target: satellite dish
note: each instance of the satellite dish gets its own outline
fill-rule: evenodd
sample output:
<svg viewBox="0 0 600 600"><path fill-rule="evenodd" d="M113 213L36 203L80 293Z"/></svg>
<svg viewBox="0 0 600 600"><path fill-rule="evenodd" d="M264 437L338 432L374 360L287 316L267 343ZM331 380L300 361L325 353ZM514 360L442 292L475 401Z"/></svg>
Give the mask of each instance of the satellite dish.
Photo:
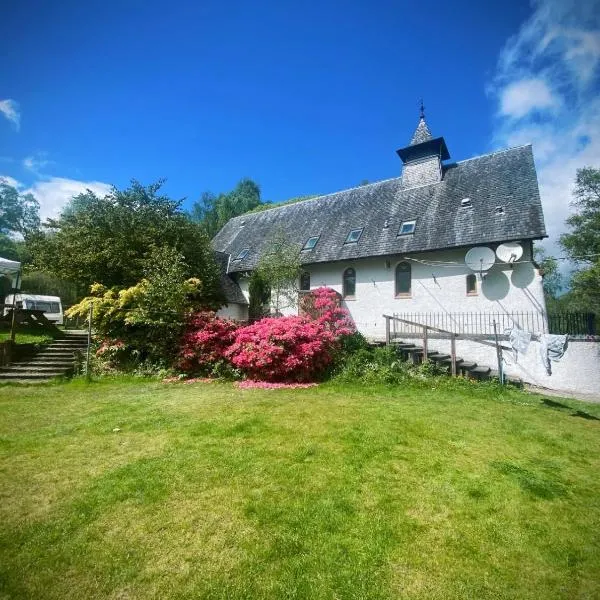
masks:
<svg viewBox="0 0 600 600"><path fill-rule="evenodd" d="M494 251L487 247L475 247L466 252L465 261L466 265L473 271L480 273L480 274L490 269L495 264L495 255Z"/></svg>
<svg viewBox="0 0 600 600"><path fill-rule="evenodd" d="M517 242L512 242L501 244L496 250L496 255L502 262L512 263L519 260L523 254L523 249L521 245Z"/></svg>

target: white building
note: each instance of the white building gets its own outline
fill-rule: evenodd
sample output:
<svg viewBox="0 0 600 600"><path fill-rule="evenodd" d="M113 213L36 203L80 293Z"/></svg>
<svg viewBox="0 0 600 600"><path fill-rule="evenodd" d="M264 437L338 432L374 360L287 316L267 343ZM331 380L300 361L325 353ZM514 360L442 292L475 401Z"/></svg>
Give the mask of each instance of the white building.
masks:
<svg viewBox="0 0 600 600"><path fill-rule="evenodd" d="M531 145L522 146L452 163L444 138L432 138L423 114L409 145L397 151L402 163L402 176L271 209L234 218L215 237L213 244L222 260L229 286L237 284L239 291L227 293L229 305L220 312L238 319L247 318L248 275L256 265L274 231L283 230L291 243L299 245L305 271L299 283L301 290L327 286L338 291L360 331L370 338L381 339L385 334L385 314L413 314L445 315L457 313L532 313L544 319L545 307L541 275L533 259L533 241L546 237L544 221ZM519 242L524 252L515 265L497 260L484 277L465 266L465 254L470 248L484 246L494 250L504 242ZM297 311L297 307L289 307L286 313Z"/></svg>

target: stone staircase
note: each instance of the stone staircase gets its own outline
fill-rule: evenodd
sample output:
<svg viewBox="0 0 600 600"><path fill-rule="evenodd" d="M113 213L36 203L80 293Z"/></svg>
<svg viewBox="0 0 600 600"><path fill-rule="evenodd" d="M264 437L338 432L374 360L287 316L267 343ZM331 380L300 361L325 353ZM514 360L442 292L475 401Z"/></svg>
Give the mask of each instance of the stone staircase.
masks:
<svg viewBox="0 0 600 600"><path fill-rule="evenodd" d="M85 354L87 346L87 331L64 331L59 338L55 339L52 343L44 347L33 356L16 361L7 366L0 368L0 383L14 382L19 383L29 383L46 382L56 377L69 375L73 372L77 353Z"/></svg>
<svg viewBox="0 0 600 600"><path fill-rule="evenodd" d="M480 380L486 380L500 377L498 371L486 365L480 365L457 356L456 359L456 369L457 375ZM423 362L423 347L412 343L393 340L392 343L395 345L400 356L417 364ZM435 351L428 351L427 355L428 359L442 366L446 367L450 370L451 362L451 358L450 354L446 354ZM505 375L505 382L521 387L523 383L521 379Z"/></svg>

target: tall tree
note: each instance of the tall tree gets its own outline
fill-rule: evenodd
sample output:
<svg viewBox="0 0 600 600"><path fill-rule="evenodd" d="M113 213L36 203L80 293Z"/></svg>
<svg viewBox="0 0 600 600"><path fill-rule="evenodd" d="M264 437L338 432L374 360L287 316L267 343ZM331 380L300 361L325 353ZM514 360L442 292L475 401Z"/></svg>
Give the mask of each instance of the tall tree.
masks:
<svg viewBox="0 0 600 600"><path fill-rule="evenodd" d="M32 194L27 194L23 195L19 194L16 188L0 180L0 234L8 235L11 234L19 234L24 236L37 230L40 226L39 209L39 204Z"/></svg>
<svg viewBox="0 0 600 600"><path fill-rule="evenodd" d="M0 256L10 259L27 262L28 254L25 241L35 235L40 226L39 205L33 194L19 194L17 189L0 179Z"/></svg>
<svg viewBox="0 0 600 600"><path fill-rule="evenodd" d="M204 232L212 239L225 224L232 218L245 213L261 205L260 186L250 179L246 178L241 180L231 192L215 195L209 192L204 192L199 201L195 202L192 208L192 218L200 224Z"/></svg>
<svg viewBox="0 0 600 600"><path fill-rule="evenodd" d="M101 199L90 190L75 197L58 219L47 221L48 233L34 242L34 262L37 268L55 273L59 278L66 279L86 288L95 282L111 287L129 287L143 278L148 258L156 248L168 247L182 254L188 269L187 276L196 276L202 280L202 288L207 297L220 298L219 273L207 238L198 224L193 222L181 209L181 202L160 194L162 181L145 187L134 180L129 187L123 190L113 189L111 193Z"/></svg>
<svg viewBox="0 0 600 600"><path fill-rule="evenodd" d="M299 246L288 243L286 234L281 230L276 230L267 242L267 246L258 263L256 270L257 275L271 291L271 306L277 315L283 309L297 306L298 298L298 281L301 271L300 250Z"/></svg>
<svg viewBox="0 0 600 600"><path fill-rule="evenodd" d="M566 223L571 228L571 232L562 235L559 242L571 259L578 267L571 279L570 285L571 289L570 297L574 308L595 312L600 312L600 169L587 167L577 170L573 203L576 209L575 213L567 219Z"/></svg>

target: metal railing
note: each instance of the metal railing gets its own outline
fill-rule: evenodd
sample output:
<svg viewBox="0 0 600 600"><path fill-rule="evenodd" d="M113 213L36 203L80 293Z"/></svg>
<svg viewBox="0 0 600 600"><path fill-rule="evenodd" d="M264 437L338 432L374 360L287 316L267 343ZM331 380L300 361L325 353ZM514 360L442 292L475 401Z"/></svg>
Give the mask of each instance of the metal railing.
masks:
<svg viewBox="0 0 600 600"><path fill-rule="evenodd" d="M421 323L400 318L395 315L384 315L386 331L385 337L386 345L390 345L397 334L396 322L410 327L414 330L420 330L423 347L423 362L427 362L429 358L428 348L429 332L435 332L439 337L448 338L450 341L450 355L451 375L456 377L457 373L456 341L458 338L467 339L482 344L495 347L497 356L498 370L500 382L504 384L504 379L502 361L502 348L499 343L498 326L496 322L492 322L493 334L494 343L492 343L466 335Z"/></svg>
<svg viewBox="0 0 600 600"><path fill-rule="evenodd" d="M465 335L494 336L494 323L496 323L497 331L502 334L507 330L516 327L537 334L545 334L596 335L598 330L596 323L596 316L591 313L568 312L562 313L549 313L518 311L511 312L434 312L394 313L398 323L397 333L419 333L421 324L451 332ZM408 324L409 322L418 324Z"/></svg>

